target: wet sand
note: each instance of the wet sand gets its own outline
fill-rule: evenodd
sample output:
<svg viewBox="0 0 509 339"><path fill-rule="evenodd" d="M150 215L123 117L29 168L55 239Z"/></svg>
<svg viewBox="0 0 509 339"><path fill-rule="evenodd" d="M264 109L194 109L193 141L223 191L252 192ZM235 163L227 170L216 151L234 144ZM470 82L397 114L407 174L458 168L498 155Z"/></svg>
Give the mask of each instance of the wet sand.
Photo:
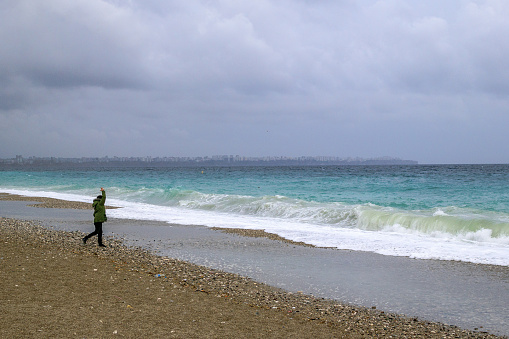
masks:
<svg viewBox="0 0 509 339"><path fill-rule="evenodd" d="M2 317L0 331L2 337L50 336L55 337L102 337L114 335L136 337L149 335L171 337L279 337L357 338L361 337L434 338L473 338L496 337L487 334L387 313L374 309L341 304L335 301L316 298L298 293L291 293L236 275L152 254L139 248L125 247L121 239L109 239L110 248L102 249L92 242L85 246L81 242L84 233L56 231L40 226L33 222L2 218L0 237L1 269L0 285ZM58 202L59 208L65 207L66 202ZM52 207L51 202L47 201L46 207ZM258 232L255 236L264 235Z"/></svg>

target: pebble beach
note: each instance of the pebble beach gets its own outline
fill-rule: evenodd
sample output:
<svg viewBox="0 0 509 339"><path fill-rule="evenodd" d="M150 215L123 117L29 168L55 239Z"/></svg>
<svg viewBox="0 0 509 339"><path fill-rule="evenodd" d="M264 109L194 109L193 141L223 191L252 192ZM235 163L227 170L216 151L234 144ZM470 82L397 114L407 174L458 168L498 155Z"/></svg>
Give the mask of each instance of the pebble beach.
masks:
<svg viewBox="0 0 509 339"><path fill-rule="evenodd" d="M257 338L263 337L330 338L499 338L480 329L475 331L380 311L376 309L349 305L300 293L292 293L237 275L154 254L144 249L125 245L121 238L107 238L108 248L100 248L94 243L84 245L81 240L85 233L79 232L55 231L32 220L0 218L0 249L1 337L129 337L152 336L156 337ZM90 209L90 204L43 198L24 197L2 194L0 199L37 201L36 207ZM253 231L241 236L271 237L263 232Z"/></svg>

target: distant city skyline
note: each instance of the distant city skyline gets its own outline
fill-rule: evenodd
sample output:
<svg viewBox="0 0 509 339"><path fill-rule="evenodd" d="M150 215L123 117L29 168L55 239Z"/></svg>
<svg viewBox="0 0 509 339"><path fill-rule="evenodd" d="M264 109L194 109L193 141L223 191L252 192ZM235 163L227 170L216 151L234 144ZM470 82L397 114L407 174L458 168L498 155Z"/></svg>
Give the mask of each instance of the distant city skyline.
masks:
<svg viewBox="0 0 509 339"><path fill-rule="evenodd" d="M13 158L0 158L0 164L13 165L35 165L67 163L74 164L101 163L116 163L120 164L131 163L169 163L182 164L191 163L195 164L238 163L236 164L244 163L248 164L259 163L288 164L294 163L319 164L323 163L338 164L418 164L418 161L402 159L388 156L373 158L349 157L317 156L303 156L297 157L279 156L250 157L238 155L217 155L198 157L154 157L150 156L142 157L121 157L115 156L93 157L78 157L74 158L60 157L37 157L33 156L25 157L22 155L17 155Z"/></svg>

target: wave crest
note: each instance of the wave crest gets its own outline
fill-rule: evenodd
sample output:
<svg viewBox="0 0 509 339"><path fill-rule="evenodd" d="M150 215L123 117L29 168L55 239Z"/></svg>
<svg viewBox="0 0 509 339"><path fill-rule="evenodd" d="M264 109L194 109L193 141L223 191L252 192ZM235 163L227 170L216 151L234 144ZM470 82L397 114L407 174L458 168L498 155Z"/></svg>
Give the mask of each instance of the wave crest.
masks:
<svg viewBox="0 0 509 339"><path fill-rule="evenodd" d="M404 211L377 209L370 208L364 209L359 213L359 219L358 228L367 230L376 231L390 230L390 227L398 227L399 231L410 232L418 232L423 234L434 235L438 233L444 235L461 236L466 240L473 240L484 241L495 238L504 239L509 246L509 224L496 219L492 219L487 215L481 215L473 211L467 211L451 207L450 210L456 210L456 216L446 213L439 209L440 212L434 211Z"/></svg>
<svg viewBox="0 0 509 339"><path fill-rule="evenodd" d="M466 241L488 241L496 239L509 239L509 216L500 213L496 214L484 211L478 211L458 208L453 206L416 211L410 211L378 206L373 204L351 205L338 202L318 202L302 200L279 195L258 197L241 195L215 194L207 194L194 191L186 191L175 189L167 191L160 191L157 199L151 194L150 203L158 201L164 205L196 210L212 211L221 213L286 220L294 222L364 230L378 232L391 232L397 228L399 232L412 232L430 236L438 234L462 238Z"/></svg>

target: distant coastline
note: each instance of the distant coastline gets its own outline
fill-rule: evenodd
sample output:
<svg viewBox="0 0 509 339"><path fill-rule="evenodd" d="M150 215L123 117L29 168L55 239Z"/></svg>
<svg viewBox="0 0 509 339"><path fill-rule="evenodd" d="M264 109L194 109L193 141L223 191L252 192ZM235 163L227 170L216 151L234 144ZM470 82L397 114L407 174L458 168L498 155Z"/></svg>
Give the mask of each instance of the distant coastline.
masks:
<svg viewBox="0 0 509 339"><path fill-rule="evenodd" d="M283 156L249 157L228 155L197 157L91 157L72 158L52 157L30 157L26 158L18 154L15 158L0 159L0 169L37 168L73 168L100 167L194 167L210 166L212 167L233 166L307 166L346 165L417 165L419 161L411 160L405 160L393 157L364 158L354 157L345 158L326 156L312 156L290 157Z"/></svg>

